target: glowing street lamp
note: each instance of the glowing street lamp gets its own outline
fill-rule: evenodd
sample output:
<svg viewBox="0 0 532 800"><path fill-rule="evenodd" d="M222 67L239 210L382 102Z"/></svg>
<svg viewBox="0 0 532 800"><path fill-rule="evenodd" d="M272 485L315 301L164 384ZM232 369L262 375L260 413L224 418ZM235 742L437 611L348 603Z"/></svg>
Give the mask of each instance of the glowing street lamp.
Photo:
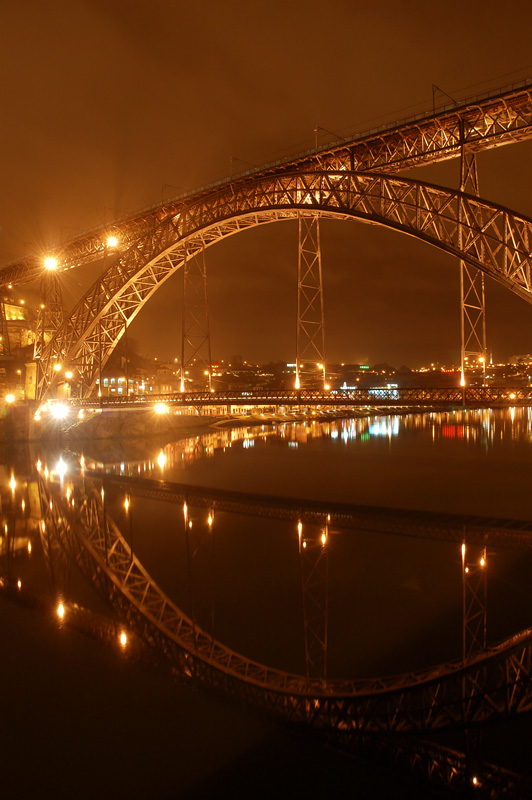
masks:
<svg viewBox="0 0 532 800"><path fill-rule="evenodd" d="M56 258L50 256L45 258L44 263L45 268L50 271L53 271L57 269L58 263Z"/></svg>
<svg viewBox="0 0 532 800"><path fill-rule="evenodd" d="M107 240L107 246L111 248L116 247L118 244L118 239L115 235L110 235Z"/></svg>

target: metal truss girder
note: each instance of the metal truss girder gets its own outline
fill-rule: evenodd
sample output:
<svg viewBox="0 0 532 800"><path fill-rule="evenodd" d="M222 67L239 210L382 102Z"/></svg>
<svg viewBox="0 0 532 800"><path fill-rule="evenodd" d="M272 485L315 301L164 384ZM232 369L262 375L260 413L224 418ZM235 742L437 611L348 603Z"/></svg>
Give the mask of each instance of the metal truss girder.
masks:
<svg viewBox="0 0 532 800"><path fill-rule="evenodd" d="M194 625L155 584L133 553L106 511L103 485L83 475L73 483L72 500L65 501L65 489L40 477L39 483L44 529L53 536L125 621L160 653L166 657L180 676L201 680L236 697L258 704L290 720L300 722L337 735L383 734L417 732L473 724L532 710L532 630L523 631L471 660L466 666L453 662L425 670L394 677L351 681L307 678L267 667L230 650Z"/></svg>
<svg viewBox="0 0 532 800"><path fill-rule="evenodd" d="M462 543L465 536L469 545L483 545L487 543L492 546L529 549L532 545L532 522L517 520L428 512L340 503L325 503L301 499L218 490L139 478L95 472L95 477L104 481L104 485L123 490L125 494L178 504L186 504L216 512L247 514L317 526L327 535L329 526L404 536Z"/></svg>
<svg viewBox="0 0 532 800"><path fill-rule="evenodd" d="M381 767L387 771L415 780L417 786L427 784L433 789L442 789L451 790L454 795L462 797L474 796L481 798L507 797L527 799L532 795L532 781L528 776L520 775L496 765L478 761L472 764L467 755L416 737L387 736L371 737L360 736L355 739L340 736L330 739L334 745L339 746L349 754Z"/></svg>
<svg viewBox="0 0 532 800"><path fill-rule="evenodd" d="M422 389L416 388L339 390L333 393L319 390L256 390L252 392L232 391L170 393L104 398L101 404L109 408L133 407L140 409L153 406L156 401L185 408L196 407L215 407L219 405L242 407L265 406L275 409L281 407L319 407L323 410L341 407L348 410L354 407L419 410L465 407L479 409L532 405L532 387L489 387L472 386L463 388ZM99 406L99 401L85 398L72 400L72 406L89 408Z"/></svg>
<svg viewBox="0 0 532 800"><path fill-rule="evenodd" d="M117 236L122 252L133 247L141 251L143 239L159 224L180 214L184 208L218 192L228 186L237 190L258 175L279 174L295 170L371 170L391 173L459 156L463 141L472 153L532 137L532 90L528 82L523 85L470 101L434 114L420 115L416 118L357 135L321 148L318 153L306 153L255 170L237 179L233 178L144 211L115 223L88 232L52 249L55 256L60 270L71 269L111 253L106 243L110 234ZM30 255L6 265L0 270L0 284L17 283L39 279L43 269L43 254Z"/></svg>
<svg viewBox="0 0 532 800"><path fill-rule="evenodd" d="M142 248L133 248L107 270L79 302L50 344L43 358L43 365L49 369L53 360L60 359L69 365L81 363L85 341L95 337L100 325L106 332L102 361L104 365L112 349L124 332L124 301L127 297L128 323L136 316L141 306L183 262L185 249L204 241L206 247L225 236L235 233L234 219L250 215L255 225L297 216L298 212L311 210L319 215L376 222L414 236L458 257L487 274L528 301L532 302L531 259L532 221L493 204L456 191L391 176L343 172L335 173L324 172L265 177L219 192L191 206L175 217L163 221L159 228L147 235ZM97 374L94 343L86 357L82 378L87 391L94 387ZM134 294L142 295L142 302L133 307Z"/></svg>

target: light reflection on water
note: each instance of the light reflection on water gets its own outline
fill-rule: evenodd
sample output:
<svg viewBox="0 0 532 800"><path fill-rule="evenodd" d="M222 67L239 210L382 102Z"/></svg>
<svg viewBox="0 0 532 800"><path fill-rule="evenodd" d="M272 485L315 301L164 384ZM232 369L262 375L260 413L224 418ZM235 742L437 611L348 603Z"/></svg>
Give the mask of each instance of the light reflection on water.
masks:
<svg viewBox="0 0 532 800"><path fill-rule="evenodd" d="M529 408L506 411L466 411L374 416L359 419L317 420L214 430L155 449L147 445L144 459L111 458L95 460L86 452L84 464L122 475L135 475L229 490L384 506L528 519L532 424ZM123 497L116 497L109 510L134 541L134 551L165 592L203 627L227 645L256 660L296 672L305 671L302 576L295 524L220 512L209 526L206 511L190 505L187 518L192 527L185 528L182 507L132 497L127 519ZM409 539L376 533L330 530L327 540L328 584L318 586L318 602L328 601L328 675L352 677L409 670L459 657L461 641L461 565L459 548L455 543ZM529 553L517 556L515 550L489 553L489 602L488 642L492 643L532 623L528 589ZM26 547L39 542L25 512L25 528L9 519L17 538L16 570L21 579L43 587L42 556ZM309 551L320 547L322 529L305 530ZM49 463L52 470L61 458L67 472L75 460L73 454L55 453ZM70 587L71 597L85 603L93 602L74 579ZM38 455L47 464L46 452Z"/></svg>
<svg viewBox="0 0 532 800"><path fill-rule="evenodd" d="M384 506L529 519L528 492L532 438L532 409L519 409L443 412L376 416L354 419L318 420L216 430L166 445L161 451L153 451L134 461L101 459L93 464L116 474L134 475L234 490Z"/></svg>

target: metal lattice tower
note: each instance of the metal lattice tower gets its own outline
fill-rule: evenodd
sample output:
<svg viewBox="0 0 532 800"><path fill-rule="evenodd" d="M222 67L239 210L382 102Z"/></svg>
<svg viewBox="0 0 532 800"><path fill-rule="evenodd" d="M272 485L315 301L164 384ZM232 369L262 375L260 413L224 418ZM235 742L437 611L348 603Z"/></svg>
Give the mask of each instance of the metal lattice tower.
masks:
<svg viewBox="0 0 532 800"><path fill-rule="evenodd" d="M461 326L461 385L465 387L465 371L468 366L480 364L482 366L483 384L485 384L486 364L485 282L484 273L461 259L460 266ZM476 154L468 150L465 144L463 132L464 127L462 122L462 137L460 167L460 191L479 197L479 191ZM459 236L460 248L463 244L464 233L460 227Z"/></svg>
<svg viewBox="0 0 532 800"><path fill-rule="evenodd" d="M205 249L204 243L200 252L189 258L186 249L183 267L182 343L181 356L181 391L185 391L185 372L192 368L196 374L201 372L206 379L204 382L209 390L212 388L212 367L208 311L207 296L207 283Z"/></svg>
<svg viewBox="0 0 532 800"><path fill-rule="evenodd" d="M299 213L298 288L298 302L296 352L296 389L302 388L304 383L308 385L316 380L317 371L323 373L323 384L325 384L325 333L319 215Z"/></svg>
<svg viewBox="0 0 532 800"><path fill-rule="evenodd" d="M462 545L462 591L463 595L462 632L462 661L466 664L470 657L486 649L487 605L487 558L485 545L467 545L465 539Z"/></svg>
<svg viewBox="0 0 532 800"><path fill-rule="evenodd" d="M302 523L298 522L299 553L303 607L306 679L316 678L327 679L328 611L328 522L321 531L319 539L304 537Z"/></svg>
<svg viewBox="0 0 532 800"><path fill-rule="evenodd" d="M34 358L37 363L37 396L40 397L52 378L45 374L42 358L44 349L53 338L64 322L64 311L61 288L58 276L50 267L43 275L41 281L41 302L38 314L36 334L34 349Z"/></svg>

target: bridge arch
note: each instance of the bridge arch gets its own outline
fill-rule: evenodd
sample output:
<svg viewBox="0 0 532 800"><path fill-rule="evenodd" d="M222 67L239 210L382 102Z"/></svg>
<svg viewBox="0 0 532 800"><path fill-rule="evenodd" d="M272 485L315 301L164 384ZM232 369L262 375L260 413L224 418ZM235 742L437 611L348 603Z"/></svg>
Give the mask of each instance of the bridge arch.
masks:
<svg viewBox="0 0 532 800"><path fill-rule="evenodd" d="M197 626L163 591L144 568L104 506L104 485L101 479L84 472L66 486L39 472L38 485L43 517L40 530L43 549L48 564L59 554L66 554L129 628L166 657L180 676L193 679L270 711L284 719L348 737L353 735L376 734L419 733L476 724L530 711L532 698L532 629L526 629L490 648L470 657L465 664L461 659L403 675L352 679L316 678L294 674L256 662L230 649Z"/></svg>
<svg viewBox="0 0 532 800"><path fill-rule="evenodd" d="M100 364L104 364L127 327L158 288L203 247L208 247L225 237L257 225L295 218L299 214L312 214L339 219L355 219L391 228L429 243L469 263L532 304L531 250L532 246L532 221L503 207L457 191L421 182L388 175L342 171L305 172L261 176L227 184L203 196L191 198L153 227L142 240L137 242L116 259L80 300L43 354L41 395L45 395L54 382L53 363L59 362L80 373L83 395L94 389Z"/></svg>

